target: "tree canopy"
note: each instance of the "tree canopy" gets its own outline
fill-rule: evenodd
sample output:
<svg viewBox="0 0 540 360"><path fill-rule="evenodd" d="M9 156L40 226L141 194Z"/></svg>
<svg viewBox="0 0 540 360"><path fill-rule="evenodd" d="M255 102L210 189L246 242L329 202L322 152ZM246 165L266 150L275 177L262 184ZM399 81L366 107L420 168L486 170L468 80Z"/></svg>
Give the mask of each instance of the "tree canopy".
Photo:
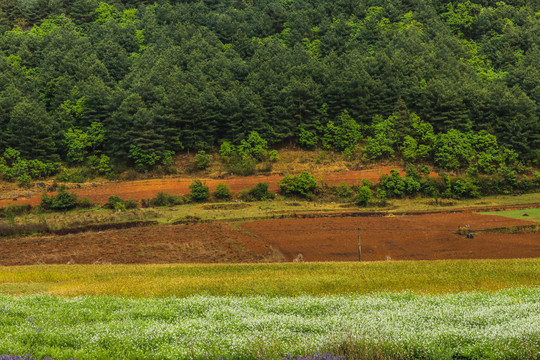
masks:
<svg viewBox="0 0 540 360"><path fill-rule="evenodd" d="M524 161L538 161L540 140L540 2L533 0L510 0L503 2L490 0L454 1L428 0L351 1L347 0L270 0L266 1L184 0L4 0L0 5L0 154L9 148L17 149L23 158L78 163L86 156L104 156L138 165L167 158L172 152L215 149L226 141L241 147L255 129L270 146L292 140L305 147L332 146L339 152L364 138L368 147L367 158L390 156L400 147L410 162L431 156L446 168L456 168L464 159L450 157L457 151L463 157L482 151L462 147L460 135L484 132L495 136L499 146L516 151ZM439 151L430 155L426 149L436 144ZM98 141L91 129L100 129Z"/></svg>

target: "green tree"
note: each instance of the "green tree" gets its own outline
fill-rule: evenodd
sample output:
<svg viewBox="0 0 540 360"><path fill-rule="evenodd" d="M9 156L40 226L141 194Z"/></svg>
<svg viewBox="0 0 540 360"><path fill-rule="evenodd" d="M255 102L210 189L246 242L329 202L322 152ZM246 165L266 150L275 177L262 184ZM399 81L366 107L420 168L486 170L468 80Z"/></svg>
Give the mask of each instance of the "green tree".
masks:
<svg viewBox="0 0 540 360"><path fill-rule="evenodd" d="M58 161L57 149L53 135L55 134L55 123L49 116L42 104L32 101L24 100L16 105L11 114L11 118L7 127L8 137L8 145L19 150L22 156L26 158L33 158L45 161L49 160Z"/></svg>

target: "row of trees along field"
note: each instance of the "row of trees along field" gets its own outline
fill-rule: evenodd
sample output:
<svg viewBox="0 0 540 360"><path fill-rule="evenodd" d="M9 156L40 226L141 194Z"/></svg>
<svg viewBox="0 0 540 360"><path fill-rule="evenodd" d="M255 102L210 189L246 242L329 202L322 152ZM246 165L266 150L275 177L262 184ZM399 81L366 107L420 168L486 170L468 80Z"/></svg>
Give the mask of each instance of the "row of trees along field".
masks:
<svg viewBox="0 0 540 360"><path fill-rule="evenodd" d="M5 151L26 161L59 162L107 167L109 162L153 165L180 151L217 149L224 141L237 146L255 129L270 146L294 143L307 148L320 147L352 152L359 141L367 145L364 159L373 160L400 155L410 162L431 160L440 166L449 160L434 154L435 148L459 148L462 137L479 148L497 145L491 156L513 158L515 152L524 163L537 163L540 149L540 2L536 0L479 0L450 2L443 0L275 0L263 1L241 0L156 0L3 0L0 5L0 154ZM472 149L462 149L465 161ZM11 159L3 160L5 169ZM445 168L460 167L454 163Z"/></svg>

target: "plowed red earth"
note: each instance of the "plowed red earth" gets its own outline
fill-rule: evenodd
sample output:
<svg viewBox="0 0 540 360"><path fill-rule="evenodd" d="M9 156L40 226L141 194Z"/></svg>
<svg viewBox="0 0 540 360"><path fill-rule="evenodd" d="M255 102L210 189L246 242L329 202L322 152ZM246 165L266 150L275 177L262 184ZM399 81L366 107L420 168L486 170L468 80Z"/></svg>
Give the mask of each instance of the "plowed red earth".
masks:
<svg viewBox="0 0 540 360"><path fill-rule="evenodd" d="M439 214L377 218L368 217L262 220L244 224L242 228L255 235L265 244L277 249L290 261L302 253L304 261L358 261L358 228L360 228L362 260L371 261L391 259L397 260L477 259L518 258L540 257L540 233L507 234L498 232L478 232L472 240L455 233L459 226L469 225L470 229L478 230L492 228L531 224L535 223L496 216L467 213L455 213L453 214Z"/></svg>
<svg viewBox="0 0 540 360"><path fill-rule="evenodd" d="M156 226L67 235L63 236L44 236L13 239L2 239L0 250L0 265L65 264L69 263L78 264L109 263L118 264L147 263L175 263L256 262L262 260L268 251L264 244L253 242L250 236L237 231L222 223L167 226Z"/></svg>
<svg viewBox="0 0 540 360"><path fill-rule="evenodd" d="M486 258L523 258L540 257L540 233L507 234L495 232L478 232L472 240L455 233L459 226L468 225L473 230L531 224L535 223L494 216L469 213L455 213L392 217L360 217L264 220L245 223L241 227L243 231L237 231L227 224L219 222L193 225L155 226L60 236L43 236L1 240L0 255L0 265L18 265L42 263L50 264L131 263L185 263L254 262L277 259L272 253L272 249L282 254L286 261L291 261L301 253L305 261L358 261L357 228L361 228L362 261L393 260L479 259Z"/></svg>
<svg viewBox="0 0 540 360"><path fill-rule="evenodd" d="M93 203L105 204L111 195L117 195L124 199L131 199L138 200L156 197L157 192L164 192L177 195L182 194L188 194L190 191L189 186L194 179L159 179L141 180L115 183L111 183L94 187L88 187L70 190L80 196L89 198ZM232 192L238 193L242 190L251 188L258 183L262 182L270 184L270 190L275 191L279 189L278 183L284 177L280 175L268 175L270 176L258 175L260 176L234 177L223 179L202 179L209 186L211 191L215 190L217 184L223 183L228 185ZM317 180L326 182L330 185L336 185L342 182L350 183L352 186L363 179L368 179L373 182L377 182L379 178L382 174L389 174L392 169L397 168L394 166L387 166L372 169L316 175ZM39 205L41 195L37 195L29 199L20 198L16 200L10 199L0 200L0 207L16 204L26 204Z"/></svg>

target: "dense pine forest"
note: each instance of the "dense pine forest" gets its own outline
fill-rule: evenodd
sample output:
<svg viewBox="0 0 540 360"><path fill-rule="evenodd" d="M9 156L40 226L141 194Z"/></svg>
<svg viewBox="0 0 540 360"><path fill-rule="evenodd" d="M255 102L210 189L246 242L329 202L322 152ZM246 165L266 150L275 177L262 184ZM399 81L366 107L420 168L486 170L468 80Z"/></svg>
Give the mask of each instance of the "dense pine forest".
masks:
<svg viewBox="0 0 540 360"><path fill-rule="evenodd" d="M230 155L235 145L245 148L263 142L270 147L293 144L306 148L325 148L349 154L360 152L367 162L398 157L410 162L427 161L447 170L475 166L475 171L491 173L501 166L538 163L540 142L540 2L536 0L493 1L395 0L199 0L156 0L3 0L0 5L0 154L5 177L18 164L29 169L33 178L55 173L59 162L76 165L88 164L105 173L112 164L140 165L143 170L180 152L222 149L222 154Z"/></svg>

